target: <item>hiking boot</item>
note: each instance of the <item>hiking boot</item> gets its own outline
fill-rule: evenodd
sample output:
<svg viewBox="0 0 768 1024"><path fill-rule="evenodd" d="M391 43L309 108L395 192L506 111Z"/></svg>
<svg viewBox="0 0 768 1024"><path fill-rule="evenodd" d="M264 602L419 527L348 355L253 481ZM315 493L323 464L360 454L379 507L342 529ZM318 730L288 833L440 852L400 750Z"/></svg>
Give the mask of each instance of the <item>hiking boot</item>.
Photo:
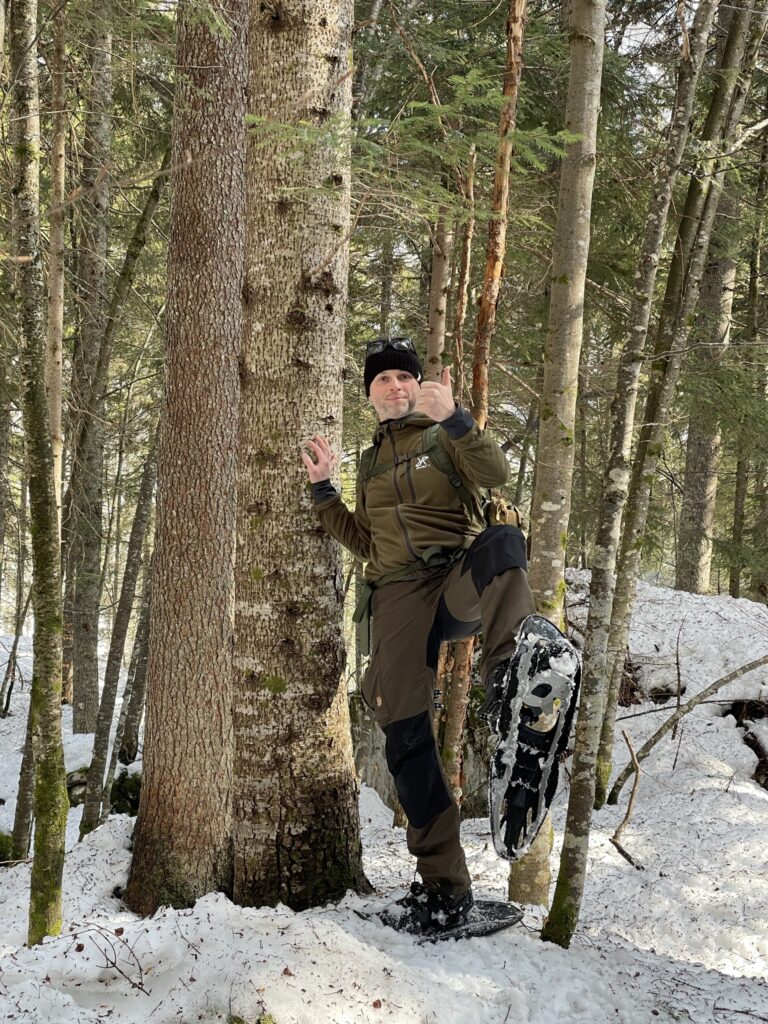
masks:
<svg viewBox="0 0 768 1024"><path fill-rule="evenodd" d="M460 925L465 922L474 902L471 889L461 894L450 894L434 888L429 888L421 882L413 882L409 893L396 903L406 911L408 923L400 926L405 930L425 932L446 930Z"/></svg>

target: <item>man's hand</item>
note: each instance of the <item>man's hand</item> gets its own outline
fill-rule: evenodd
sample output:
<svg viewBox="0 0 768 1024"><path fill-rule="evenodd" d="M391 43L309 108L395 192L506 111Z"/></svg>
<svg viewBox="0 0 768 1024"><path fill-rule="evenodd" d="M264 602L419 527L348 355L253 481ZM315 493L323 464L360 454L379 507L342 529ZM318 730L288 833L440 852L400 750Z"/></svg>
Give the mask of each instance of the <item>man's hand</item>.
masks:
<svg viewBox="0 0 768 1024"><path fill-rule="evenodd" d="M452 415L456 407L452 392L451 372L449 367L443 367L440 381L424 381L421 385L419 394L413 411L423 413L436 422L441 422Z"/></svg>
<svg viewBox="0 0 768 1024"><path fill-rule="evenodd" d="M314 483L330 479L337 464L337 457L324 437L315 434L314 438L303 440L301 455L307 470L310 481Z"/></svg>

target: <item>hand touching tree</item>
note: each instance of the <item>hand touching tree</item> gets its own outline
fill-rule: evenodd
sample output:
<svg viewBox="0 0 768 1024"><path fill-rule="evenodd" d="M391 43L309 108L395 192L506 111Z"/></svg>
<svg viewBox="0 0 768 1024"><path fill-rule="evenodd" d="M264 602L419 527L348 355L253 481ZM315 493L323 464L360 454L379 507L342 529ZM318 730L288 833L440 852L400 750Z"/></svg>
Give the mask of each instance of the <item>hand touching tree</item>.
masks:
<svg viewBox="0 0 768 1024"><path fill-rule="evenodd" d="M304 441L301 453L302 459L306 467L310 482L315 483L330 479L337 466L338 459L336 454L331 448L326 438L316 434L313 438L309 438Z"/></svg>

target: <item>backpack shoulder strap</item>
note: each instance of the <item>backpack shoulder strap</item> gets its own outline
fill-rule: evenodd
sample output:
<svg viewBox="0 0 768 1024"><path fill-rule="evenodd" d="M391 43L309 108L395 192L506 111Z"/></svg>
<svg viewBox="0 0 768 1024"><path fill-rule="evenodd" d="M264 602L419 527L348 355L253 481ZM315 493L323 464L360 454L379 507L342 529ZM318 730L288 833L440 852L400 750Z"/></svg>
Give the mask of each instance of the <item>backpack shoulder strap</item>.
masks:
<svg viewBox="0 0 768 1024"><path fill-rule="evenodd" d="M362 452L360 458L358 476L364 487L373 474L373 469L379 445L374 444Z"/></svg>
<svg viewBox="0 0 768 1024"><path fill-rule="evenodd" d="M479 495L471 490L467 485L457 469L448 451L440 439L440 425L435 423L424 431L424 436L422 441L423 453L428 454L431 462L437 470L445 474L456 491L468 515L473 519L482 517Z"/></svg>

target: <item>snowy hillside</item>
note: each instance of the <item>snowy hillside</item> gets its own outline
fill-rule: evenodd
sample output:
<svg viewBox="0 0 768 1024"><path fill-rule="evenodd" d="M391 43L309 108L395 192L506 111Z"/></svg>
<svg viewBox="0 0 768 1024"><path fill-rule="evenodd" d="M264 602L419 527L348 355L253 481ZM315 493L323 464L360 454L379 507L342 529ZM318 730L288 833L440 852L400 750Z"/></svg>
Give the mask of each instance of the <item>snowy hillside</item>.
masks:
<svg viewBox="0 0 768 1024"><path fill-rule="evenodd" d="M244 911L217 894L205 897L190 911L163 911L145 921L126 911L112 892L126 880L132 819L117 816L79 845L76 841L79 810L70 812L70 850L65 867L65 934L31 950L24 947L30 866L0 870L0 1021L77 1024L108 1019L115 1022L272 1021L276 1024L351 1024L387 1020L417 1024L582 1024L646 1024L650 1021L743 1024L768 1020L768 792L752 780L757 760L722 703L699 706L645 761L637 803L621 842L643 870L632 867L609 842L625 812L629 783L618 805L595 815L590 870L580 926L569 951L539 942L540 911L529 907L524 925L494 937L428 945L361 919L353 912L405 889L412 878L403 833L390 827L391 815L370 789L360 796L367 874L380 895L369 901L350 895L339 905L295 914L284 907ZM677 659L686 699L722 675L768 651L768 610L744 600L696 597L641 584L630 648L645 687L677 687ZM11 827L27 704L26 691L13 698L12 716L0 723L0 831ZM485 820L462 826L476 895L504 898L507 866L495 857ZM619 710L635 749L663 722L669 711L649 702ZM732 683L717 700L768 698L768 666ZM65 717L68 769L84 764L89 744L69 736L70 719ZM578 573L572 592L571 617L583 625L587 580ZM621 736L615 749L618 769L628 760ZM566 794L560 790L555 825L561 828Z"/></svg>

